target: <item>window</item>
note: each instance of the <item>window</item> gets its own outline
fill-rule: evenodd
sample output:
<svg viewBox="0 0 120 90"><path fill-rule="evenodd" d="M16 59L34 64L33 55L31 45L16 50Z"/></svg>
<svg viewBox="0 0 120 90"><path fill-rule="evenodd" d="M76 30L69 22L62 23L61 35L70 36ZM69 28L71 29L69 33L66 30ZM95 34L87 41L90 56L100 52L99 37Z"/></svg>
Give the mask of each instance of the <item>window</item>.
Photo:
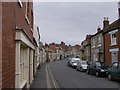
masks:
<svg viewBox="0 0 120 90"><path fill-rule="evenodd" d="M116 45L116 34L111 34L111 45Z"/></svg>
<svg viewBox="0 0 120 90"><path fill-rule="evenodd" d="M111 39L111 45L117 45L116 32L117 34L118 30L114 30L110 32L109 32Z"/></svg>
<svg viewBox="0 0 120 90"><path fill-rule="evenodd" d="M88 46L86 49L86 53L88 54L89 53Z"/></svg>
<svg viewBox="0 0 120 90"><path fill-rule="evenodd" d="M98 39L98 46L102 45L101 44L101 36L99 36Z"/></svg>
<svg viewBox="0 0 120 90"><path fill-rule="evenodd" d="M25 18L28 24L30 24L29 17L30 11L29 13L30 8L29 10L30 4L30 2L28 0L26 3L26 13Z"/></svg>
<svg viewBox="0 0 120 90"><path fill-rule="evenodd" d="M95 47L95 39L92 39L92 47Z"/></svg>

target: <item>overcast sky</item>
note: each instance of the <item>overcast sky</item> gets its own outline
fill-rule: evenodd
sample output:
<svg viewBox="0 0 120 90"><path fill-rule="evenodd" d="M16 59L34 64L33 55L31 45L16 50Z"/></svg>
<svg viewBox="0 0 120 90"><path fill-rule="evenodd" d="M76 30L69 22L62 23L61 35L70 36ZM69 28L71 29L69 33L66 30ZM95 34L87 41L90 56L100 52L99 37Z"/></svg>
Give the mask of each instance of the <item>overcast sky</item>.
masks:
<svg viewBox="0 0 120 90"><path fill-rule="evenodd" d="M102 29L103 22L103 18L107 16L109 19L110 23L111 23L117 19L118 19L118 6L117 2L79 2L41 2L35 2L34 4L34 8L35 16L34 14L35 20L35 24L40 28L41 40L43 43L47 43L54 42L59 43L62 41L63 41L67 44L75 45L76 44L80 44L85 38L87 34L92 34L96 33L96 30L99 25Z"/></svg>

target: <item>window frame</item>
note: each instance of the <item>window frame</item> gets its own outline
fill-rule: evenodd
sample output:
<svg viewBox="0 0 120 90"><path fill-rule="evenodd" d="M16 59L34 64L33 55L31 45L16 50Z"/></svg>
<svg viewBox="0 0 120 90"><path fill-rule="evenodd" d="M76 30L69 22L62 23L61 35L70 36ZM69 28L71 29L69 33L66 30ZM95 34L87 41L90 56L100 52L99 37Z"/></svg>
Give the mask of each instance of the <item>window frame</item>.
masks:
<svg viewBox="0 0 120 90"><path fill-rule="evenodd" d="M18 3L21 9L23 6L22 1L20 0L18 0Z"/></svg>
<svg viewBox="0 0 120 90"><path fill-rule="evenodd" d="M110 35L110 46L117 45L117 35L116 35L118 31L118 29L109 32L109 35ZM114 33L116 36L115 38L113 38ZM115 40L115 41L114 41ZM114 41L114 42L113 41Z"/></svg>
<svg viewBox="0 0 120 90"><path fill-rule="evenodd" d="M26 4L26 9L25 14L25 18L28 24L30 25L29 16L28 17L29 13L28 15L28 9L29 9L28 4L31 2L27 1ZM31 11L29 11L29 12L30 12Z"/></svg>

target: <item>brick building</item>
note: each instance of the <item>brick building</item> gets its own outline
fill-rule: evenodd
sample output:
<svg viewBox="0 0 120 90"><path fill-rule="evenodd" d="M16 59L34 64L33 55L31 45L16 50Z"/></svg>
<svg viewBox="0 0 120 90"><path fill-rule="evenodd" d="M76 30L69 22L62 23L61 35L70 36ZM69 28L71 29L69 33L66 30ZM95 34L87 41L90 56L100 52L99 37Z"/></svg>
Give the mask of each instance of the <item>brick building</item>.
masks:
<svg viewBox="0 0 120 90"><path fill-rule="evenodd" d="M114 62L120 62L120 1L118 4L118 10L119 18L115 21L113 23L109 24L109 22L106 22L106 26L107 25L104 29L104 46L105 58L105 62L106 64L110 64Z"/></svg>
<svg viewBox="0 0 120 90"><path fill-rule="evenodd" d="M106 64L110 64L114 62L118 62L119 61L120 63L120 50L119 52L120 48L120 19L117 20L104 29L104 37L105 43L104 41L105 44L104 45L105 49L104 47L105 51L105 62Z"/></svg>
<svg viewBox="0 0 120 90"><path fill-rule="evenodd" d="M29 87L29 86L33 79L33 58L34 49L33 36L33 3L31 2L21 2L21 0L17 1L19 2L2 2L2 49L3 47L2 52L2 88L18 88Z"/></svg>

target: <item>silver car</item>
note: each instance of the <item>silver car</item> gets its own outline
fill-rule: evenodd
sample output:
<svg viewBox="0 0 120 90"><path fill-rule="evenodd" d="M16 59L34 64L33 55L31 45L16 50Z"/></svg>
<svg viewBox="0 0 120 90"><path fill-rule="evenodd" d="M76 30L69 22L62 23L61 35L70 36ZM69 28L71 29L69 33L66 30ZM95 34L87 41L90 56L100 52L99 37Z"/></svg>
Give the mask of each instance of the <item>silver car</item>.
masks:
<svg viewBox="0 0 120 90"><path fill-rule="evenodd" d="M82 60L80 61L79 61L76 69L80 71L87 71L87 67L88 67L87 61L83 60Z"/></svg>
<svg viewBox="0 0 120 90"><path fill-rule="evenodd" d="M70 66L73 66L71 67L76 68L78 63L80 60L80 58L72 58L70 61Z"/></svg>

